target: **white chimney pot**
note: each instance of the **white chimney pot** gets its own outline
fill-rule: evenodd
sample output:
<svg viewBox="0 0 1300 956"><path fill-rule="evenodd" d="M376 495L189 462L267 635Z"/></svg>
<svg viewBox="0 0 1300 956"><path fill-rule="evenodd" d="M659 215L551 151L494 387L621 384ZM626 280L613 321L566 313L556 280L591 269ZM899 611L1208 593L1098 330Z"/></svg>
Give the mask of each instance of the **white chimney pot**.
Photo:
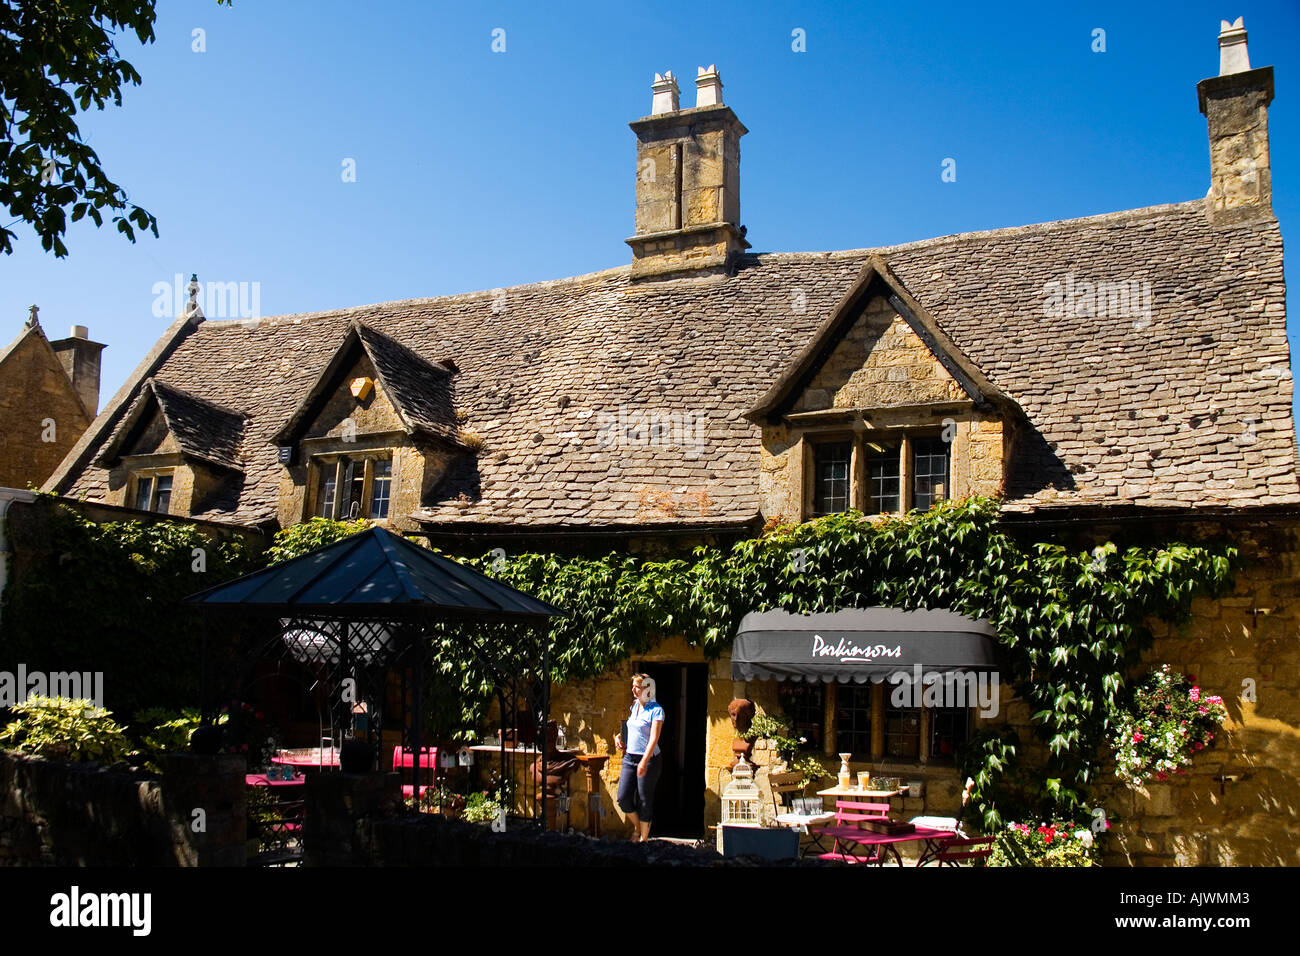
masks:
<svg viewBox="0 0 1300 956"><path fill-rule="evenodd" d="M679 91L676 79L671 71L666 71L663 75L656 73L652 88L653 95L652 104L652 115L675 112L679 109Z"/></svg>
<svg viewBox="0 0 1300 956"><path fill-rule="evenodd" d="M699 67L696 80L697 90L696 108L723 104L722 83L715 64L708 67Z"/></svg>
<svg viewBox="0 0 1300 956"><path fill-rule="evenodd" d="M1220 54L1220 76L1250 71L1250 66L1247 45L1247 32L1244 27L1243 18L1239 17L1235 22L1221 21L1221 32L1219 36Z"/></svg>

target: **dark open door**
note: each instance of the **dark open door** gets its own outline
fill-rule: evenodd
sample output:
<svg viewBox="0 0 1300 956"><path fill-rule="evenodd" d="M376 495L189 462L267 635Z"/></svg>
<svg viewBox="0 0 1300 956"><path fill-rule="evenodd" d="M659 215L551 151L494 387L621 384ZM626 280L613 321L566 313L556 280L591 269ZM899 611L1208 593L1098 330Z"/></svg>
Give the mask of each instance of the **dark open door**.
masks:
<svg viewBox="0 0 1300 956"><path fill-rule="evenodd" d="M705 741L707 722L708 665L634 662L634 671L648 674L656 683L657 700L665 710L665 723L660 745L664 760L662 773L656 789L652 836L699 838L704 835Z"/></svg>

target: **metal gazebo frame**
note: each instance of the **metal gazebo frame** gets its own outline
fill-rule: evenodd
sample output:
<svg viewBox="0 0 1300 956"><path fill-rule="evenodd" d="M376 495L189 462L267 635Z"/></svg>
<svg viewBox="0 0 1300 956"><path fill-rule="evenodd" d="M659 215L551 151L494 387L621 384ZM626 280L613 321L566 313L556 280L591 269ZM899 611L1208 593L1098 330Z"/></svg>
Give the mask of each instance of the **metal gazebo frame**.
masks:
<svg viewBox="0 0 1300 956"><path fill-rule="evenodd" d="M536 665L533 681L540 681L539 751L543 783L547 771L546 729L549 719L549 675L551 644L546 622L563 611L381 528L374 527L290 560L187 597L187 603L254 626L253 646L229 661L237 673L228 681L241 693L258 661L289 658L322 669L331 693L331 726L351 723L353 705L364 700L367 715L366 740L382 725L384 697L393 668L412 672L410 721L401 724L412 755L411 786L419 810L423 720L422 690L428 666L439 659L430 644L434 636L446 638L448 626L462 625L455 634L485 669L502 707L502 721L518 721L514 710L521 678ZM216 701L226 696L212 673L215 655L205 632L203 644L202 722L210 725L216 714ZM507 627L512 635L536 631L540 638L526 647L537 660L521 660L519 640L512 640L498 653L476 632L482 626ZM547 820L547 791L542 784L539 820L544 828ZM502 782L506 777L504 733L500 751ZM347 679L354 681L350 698L338 692ZM505 711L507 685L512 713ZM505 807L504 787L499 792L500 806Z"/></svg>

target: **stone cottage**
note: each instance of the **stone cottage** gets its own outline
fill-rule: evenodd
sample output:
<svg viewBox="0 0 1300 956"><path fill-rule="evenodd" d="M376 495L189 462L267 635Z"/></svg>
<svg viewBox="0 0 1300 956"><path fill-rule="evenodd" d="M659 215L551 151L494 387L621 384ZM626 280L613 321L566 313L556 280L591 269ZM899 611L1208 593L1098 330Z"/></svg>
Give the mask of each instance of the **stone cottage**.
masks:
<svg viewBox="0 0 1300 956"><path fill-rule="evenodd" d="M752 536L770 519L798 520L838 511L901 512L972 494L1002 495L1004 519L1030 532L1230 534L1253 562L1229 599L1200 602L1188 634L1162 629L1152 658L1187 669L1233 704L1229 743L1197 774L1129 796L1116 857L1134 863L1293 863L1300 788L1298 641L1300 491L1280 231L1272 211L1267 125L1273 69L1250 69L1241 25L1223 25L1220 74L1197 85L1210 136L1210 189L1203 199L1076 219L838 252L754 253L739 213L740 123L713 67L698 71L696 106L682 108L673 74L655 75L651 114L634 121L636 215L629 264L593 274L491 291L257 320L206 321L196 303L170 327L55 472L47 490L140 508L274 529L318 515L367 517L449 549L664 551ZM664 635L653 651L605 677L554 689L553 711L588 751L606 750L628 703L627 676L637 669L656 675L671 720L670 763L661 786L663 827L696 834L715 821L733 734L726 707L738 696L775 708L775 681L736 682L727 655L710 662L678 636ZM829 756L849 741L857 764L915 781L905 811L952 813L958 785L952 759L934 745L941 715L888 713L881 694L829 684L801 704ZM1243 676L1265 688L1254 702L1235 701ZM1028 725L1027 707L1009 702L1009 719ZM607 808L617 767L606 768Z"/></svg>

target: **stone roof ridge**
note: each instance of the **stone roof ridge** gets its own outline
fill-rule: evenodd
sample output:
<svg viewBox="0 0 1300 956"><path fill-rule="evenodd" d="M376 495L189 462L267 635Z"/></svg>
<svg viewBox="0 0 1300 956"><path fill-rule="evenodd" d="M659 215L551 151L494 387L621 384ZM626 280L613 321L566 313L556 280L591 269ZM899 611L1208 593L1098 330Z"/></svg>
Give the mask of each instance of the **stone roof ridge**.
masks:
<svg viewBox="0 0 1300 956"><path fill-rule="evenodd" d="M747 252L742 258L778 262L864 259L872 254L887 256L894 253L920 251L947 245L1028 234L1034 234L1123 221L1131 219L1152 218L1188 212L1204 206L1204 198L1176 203L1170 203L1081 217L966 232L883 246L850 249L794 252Z"/></svg>
<svg viewBox="0 0 1300 956"><path fill-rule="evenodd" d="M239 327L254 328L268 324L299 323L317 320L360 319L373 317L376 311L402 311L437 305L451 305L489 300L501 293L524 290L533 291L560 287L567 285L595 284L621 274L630 275L631 265L624 265L579 275L445 295L379 302L329 310L284 314L253 319L207 319L203 324L202 329L223 330Z"/></svg>

